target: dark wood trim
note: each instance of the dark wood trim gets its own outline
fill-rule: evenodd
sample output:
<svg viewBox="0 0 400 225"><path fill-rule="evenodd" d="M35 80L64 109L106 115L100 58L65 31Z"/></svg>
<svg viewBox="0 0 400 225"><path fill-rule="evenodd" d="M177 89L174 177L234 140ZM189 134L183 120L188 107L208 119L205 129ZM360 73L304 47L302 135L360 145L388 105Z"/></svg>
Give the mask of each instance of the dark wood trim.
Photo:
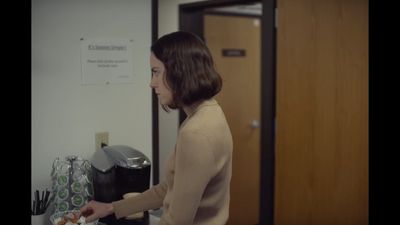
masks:
<svg viewBox="0 0 400 225"><path fill-rule="evenodd" d="M178 128L180 125L180 123L181 125L186 118L187 117L185 112L181 109L179 109L179 116L178 114L179 118L179 122L178 120L179 123L178 126L179 124Z"/></svg>
<svg viewBox="0 0 400 225"><path fill-rule="evenodd" d="M206 1L184 4L179 4L179 30L192 32L198 35L204 40L203 29L204 25L203 18L206 8L212 7L242 4L248 4L261 1L263 5L263 15L261 16L262 24L262 57L261 80L262 84L261 97L261 132L260 149L261 155L260 189L260 225L274 225L274 203L275 145L275 100L276 96L275 92L276 68L276 39L275 16L276 0L262 0L258 1L240 0L215 0L213 1ZM181 123L186 117L183 111L180 109L179 118Z"/></svg>
<svg viewBox="0 0 400 225"><path fill-rule="evenodd" d="M155 185L159 183L159 133L158 104L158 100L156 95L154 91L152 89L152 157L153 179L153 185ZM152 0L151 4L152 4L151 14L152 22L152 43L156 43L155 42L158 38L158 0Z"/></svg>
<svg viewBox="0 0 400 225"><path fill-rule="evenodd" d="M261 67L262 74L261 81L262 85L261 96L262 101L261 110L262 119L261 120L261 150L260 154L261 160L261 175L260 208L260 221L261 225L274 225L274 211L275 179L275 115L276 109L275 105L276 95L276 39L275 16L276 0L262 0L263 8L263 14L261 26L262 26L262 69Z"/></svg>
<svg viewBox="0 0 400 225"><path fill-rule="evenodd" d="M204 8L197 8L193 9L189 8L186 7L187 3L183 5L179 5L179 11L180 9L179 18L179 30L186 31L194 33L200 37L204 41L203 29L204 25L204 18L203 20L204 12ZM193 4L195 3L191 3L189 4Z"/></svg>

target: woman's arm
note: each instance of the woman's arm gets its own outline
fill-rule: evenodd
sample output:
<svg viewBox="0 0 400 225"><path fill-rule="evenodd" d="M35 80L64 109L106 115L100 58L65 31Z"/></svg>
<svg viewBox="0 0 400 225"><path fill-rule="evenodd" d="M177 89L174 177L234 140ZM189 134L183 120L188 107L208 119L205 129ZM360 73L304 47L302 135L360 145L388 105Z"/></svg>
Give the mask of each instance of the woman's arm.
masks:
<svg viewBox="0 0 400 225"><path fill-rule="evenodd" d="M86 217L85 222L87 223L92 222L100 218L106 217L114 212L113 205L110 203L104 203L92 200L80 209L82 216Z"/></svg>
<svg viewBox="0 0 400 225"><path fill-rule="evenodd" d="M115 215L117 219L127 216L131 214L161 207L167 190L167 186L166 182L162 182L140 194L136 196L121 200L112 203Z"/></svg>

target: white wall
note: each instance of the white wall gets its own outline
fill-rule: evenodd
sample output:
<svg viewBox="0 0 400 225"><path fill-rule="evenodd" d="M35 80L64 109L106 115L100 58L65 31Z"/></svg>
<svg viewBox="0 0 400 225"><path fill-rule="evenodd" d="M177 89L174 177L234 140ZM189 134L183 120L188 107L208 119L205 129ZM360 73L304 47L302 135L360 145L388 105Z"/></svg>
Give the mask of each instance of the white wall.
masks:
<svg viewBox="0 0 400 225"><path fill-rule="evenodd" d="M171 111L170 113L166 113L160 106L159 108L159 147L160 177L160 181L165 179L165 172L164 168L166 159L170 152L174 150L178 131L179 121L179 117L178 110ZM198 0L159 0L158 19L158 29L159 37L168 33L170 33L178 30L179 26L179 4L189 3L194 2L201 2Z"/></svg>
<svg viewBox="0 0 400 225"><path fill-rule="evenodd" d="M31 171L32 181L31 186L32 190L50 187L50 175L52 163L55 158L76 155L89 159L95 151L95 133L101 131L109 131L109 145L121 144L127 145L142 151L151 159L152 155L152 121L150 80L149 51L151 43L151 1L142 0L32 0L32 41L32 93L31 102L32 166ZM134 39L133 50L133 68L134 84L81 85L80 37L130 38Z"/></svg>

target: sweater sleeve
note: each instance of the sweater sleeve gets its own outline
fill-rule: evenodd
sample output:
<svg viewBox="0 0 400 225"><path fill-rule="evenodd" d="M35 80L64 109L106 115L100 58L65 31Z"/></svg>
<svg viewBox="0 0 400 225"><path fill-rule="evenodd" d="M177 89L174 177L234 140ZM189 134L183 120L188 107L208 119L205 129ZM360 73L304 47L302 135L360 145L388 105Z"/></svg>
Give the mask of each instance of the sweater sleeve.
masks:
<svg viewBox="0 0 400 225"><path fill-rule="evenodd" d="M120 200L112 203L114 208L114 212L117 219L127 216L131 214L161 207L167 190L167 186L166 182L162 182L156 185L149 189L139 195L129 198Z"/></svg>
<svg viewBox="0 0 400 225"><path fill-rule="evenodd" d="M215 161L211 146L206 136L195 132L185 132L181 133L177 143L176 150L174 182L173 186L170 190L169 209L162 214L159 225L185 225L192 224L205 189L211 178L215 172Z"/></svg>

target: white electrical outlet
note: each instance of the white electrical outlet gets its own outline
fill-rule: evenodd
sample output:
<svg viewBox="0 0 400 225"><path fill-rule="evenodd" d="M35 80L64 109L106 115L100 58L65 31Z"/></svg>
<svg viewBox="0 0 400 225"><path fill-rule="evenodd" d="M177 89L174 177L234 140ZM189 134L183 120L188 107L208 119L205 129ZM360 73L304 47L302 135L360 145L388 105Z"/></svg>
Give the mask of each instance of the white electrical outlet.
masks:
<svg viewBox="0 0 400 225"><path fill-rule="evenodd" d="M97 150L101 149L101 144L103 143L107 145L109 145L108 139L109 137L109 133L107 132L98 132L96 133L95 134L95 150Z"/></svg>

